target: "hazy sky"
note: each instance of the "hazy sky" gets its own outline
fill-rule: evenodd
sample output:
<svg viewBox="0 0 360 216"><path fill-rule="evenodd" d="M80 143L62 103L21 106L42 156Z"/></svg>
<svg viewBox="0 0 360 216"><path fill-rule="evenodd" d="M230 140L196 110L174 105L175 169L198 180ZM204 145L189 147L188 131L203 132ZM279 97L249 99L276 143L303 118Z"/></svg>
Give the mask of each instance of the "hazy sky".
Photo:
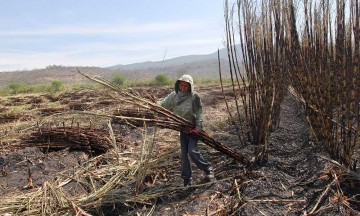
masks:
<svg viewBox="0 0 360 216"><path fill-rule="evenodd" d="M148 61L157 61L184 55L199 54L205 54L216 52L218 48L223 48L224 28L224 0L219 0L0 0L0 71L8 71L41 68L51 65L76 66L97 66L102 67Z"/></svg>

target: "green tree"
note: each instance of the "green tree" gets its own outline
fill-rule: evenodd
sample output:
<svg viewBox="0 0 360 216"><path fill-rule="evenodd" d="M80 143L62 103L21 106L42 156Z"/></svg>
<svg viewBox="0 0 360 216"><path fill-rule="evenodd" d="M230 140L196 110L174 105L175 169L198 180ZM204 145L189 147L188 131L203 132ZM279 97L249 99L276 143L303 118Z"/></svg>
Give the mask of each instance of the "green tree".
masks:
<svg viewBox="0 0 360 216"><path fill-rule="evenodd" d="M122 75L115 75L113 78L112 83L120 87L121 86L123 86L126 80L126 77Z"/></svg>
<svg viewBox="0 0 360 216"><path fill-rule="evenodd" d="M64 86L62 82L58 80L56 80L52 82L51 85L50 90L53 92L58 92L62 90L63 90Z"/></svg>
<svg viewBox="0 0 360 216"><path fill-rule="evenodd" d="M155 85L167 85L171 84L172 81L171 80L169 76L165 74L160 74L156 76L155 79Z"/></svg>

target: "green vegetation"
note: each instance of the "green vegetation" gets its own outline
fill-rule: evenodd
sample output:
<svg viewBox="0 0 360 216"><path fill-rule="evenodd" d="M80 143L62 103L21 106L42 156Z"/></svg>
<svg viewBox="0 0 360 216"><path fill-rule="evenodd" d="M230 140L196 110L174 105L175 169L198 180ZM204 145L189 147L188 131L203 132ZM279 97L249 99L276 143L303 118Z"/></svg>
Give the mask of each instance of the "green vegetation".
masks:
<svg viewBox="0 0 360 216"><path fill-rule="evenodd" d="M32 92L32 88L26 85L27 84L19 83L11 83L8 87L10 91L11 94L28 93Z"/></svg>
<svg viewBox="0 0 360 216"><path fill-rule="evenodd" d="M158 86L166 86L171 85L174 83L174 79L170 78L169 75L165 74L159 74L152 79L144 80L146 79L131 80L127 81L126 86L129 87L141 87Z"/></svg>
<svg viewBox="0 0 360 216"><path fill-rule="evenodd" d="M118 74L119 75L114 75L112 81L112 83L119 87L125 86L124 85L126 81L126 77L122 75Z"/></svg>
<svg viewBox="0 0 360 216"><path fill-rule="evenodd" d="M219 87L220 83L220 82L218 78L194 78L195 87L196 86L201 86L218 85ZM223 77L223 83L226 87L226 85L231 85L232 83L230 78L226 78L224 79Z"/></svg>
<svg viewBox="0 0 360 216"><path fill-rule="evenodd" d="M65 87L62 81L54 80L56 81L52 81L49 85L44 84L32 85L28 85L24 83L17 83L19 82L10 83L7 87L3 88L0 89L0 96L5 96L21 94L34 93L51 93L60 92L65 90Z"/></svg>
<svg viewBox="0 0 360 216"><path fill-rule="evenodd" d="M157 75L154 79L154 85L160 86L169 85L173 82L171 78L168 75L164 74L161 74Z"/></svg>
<svg viewBox="0 0 360 216"><path fill-rule="evenodd" d="M17 82L11 83L6 87L0 89L0 96L6 96L22 94L35 93L57 93L67 91L76 91L84 89L94 89L101 88L98 84L93 82L89 80L81 82L66 84L59 80L55 80L50 83L46 84L41 84L31 85L23 83ZM173 86L175 80L166 74L160 74L149 80L142 79L128 80L124 75L114 75L112 79L112 83L120 87L132 87L167 86ZM219 85L219 78L201 78L195 77L194 80L196 86L199 87L214 85ZM231 84L231 79L223 79L224 85Z"/></svg>
<svg viewBox="0 0 360 216"><path fill-rule="evenodd" d="M52 82L50 87L50 91L53 92L59 92L63 90L64 88L64 86L62 82L57 80L56 80Z"/></svg>

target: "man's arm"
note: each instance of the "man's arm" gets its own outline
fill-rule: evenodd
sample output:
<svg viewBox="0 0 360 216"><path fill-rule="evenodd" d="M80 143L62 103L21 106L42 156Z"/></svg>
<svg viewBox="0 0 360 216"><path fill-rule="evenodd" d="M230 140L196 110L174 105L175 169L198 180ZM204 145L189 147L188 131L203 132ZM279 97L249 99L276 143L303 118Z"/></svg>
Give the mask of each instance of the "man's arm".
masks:
<svg viewBox="0 0 360 216"><path fill-rule="evenodd" d="M165 108L170 110L174 108L175 99L174 98L176 94L175 92L172 92L163 99L158 101L157 104L158 104Z"/></svg>

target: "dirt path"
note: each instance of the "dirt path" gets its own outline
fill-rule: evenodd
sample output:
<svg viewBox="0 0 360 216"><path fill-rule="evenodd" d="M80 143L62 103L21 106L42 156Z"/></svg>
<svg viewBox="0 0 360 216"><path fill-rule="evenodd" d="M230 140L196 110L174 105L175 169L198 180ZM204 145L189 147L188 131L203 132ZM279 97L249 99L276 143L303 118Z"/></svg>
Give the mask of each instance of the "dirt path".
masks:
<svg viewBox="0 0 360 216"><path fill-rule="evenodd" d="M205 215L214 212L223 205L231 202L239 203L233 187L234 179L228 179L232 176L237 178L240 185L240 191L243 201L235 207L234 215L301 215L310 209L307 205L313 202L316 197L318 191L323 188L323 182L320 177L325 166L325 161L321 161L316 155L321 153L310 141L309 129L299 104L289 95L287 95L281 107L281 114L279 127L271 133L269 141L269 159L267 163L258 167L251 171L247 170L239 164L234 163L225 156L217 152L206 152L210 156L211 160L215 167L215 172L216 182L212 185L186 190L182 194L174 196L166 202L158 206L154 215ZM238 151L249 152L254 146L248 145ZM231 141L234 148L240 147L237 141ZM194 173L195 177L199 177L198 170L194 169Z"/></svg>
<svg viewBox="0 0 360 216"><path fill-rule="evenodd" d="M301 215L310 201L314 188L309 187L309 184L314 184L322 173L325 163L318 160L317 153L319 153L316 147L313 146L309 139L309 130L308 125L303 116L304 116L298 104L290 95L286 95L283 104L281 105L280 124L278 128L270 134L269 145L269 159L267 164L256 171L262 178L255 180L251 180L244 188L245 199L255 201L247 203L241 215Z"/></svg>
<svg viewBox="0 0 360 216"><path fill-rule="evenodd" d="M269 158L267 163L249 170L218 152L210 151L206 153L214 164L216 181L212 185L198 186L169 197L165 202L157 206L154 215L223 215L218 210L228 206L226 214L237 215L305 215L311 211L319 196L326 186L327 180L323 178L327 162L318 156L322 154L317 146L310 141L309 128L301 108L292 95L287 94L282 104L279 127L271 133L269 141ZM345 209L335 202L328 206L317 215L347 215ZM239 202L238 195L234 185L234 176L237 180L242 201ZM237 150L244 152L251 152L254 146L249 145ZM228 144L238 149L240 143L233 141ZM196 178L200 178L199 171L195 169L194 174ZM202 184L196 180L195 184ZM323 207L323 201L319 206Z"/></svg>

